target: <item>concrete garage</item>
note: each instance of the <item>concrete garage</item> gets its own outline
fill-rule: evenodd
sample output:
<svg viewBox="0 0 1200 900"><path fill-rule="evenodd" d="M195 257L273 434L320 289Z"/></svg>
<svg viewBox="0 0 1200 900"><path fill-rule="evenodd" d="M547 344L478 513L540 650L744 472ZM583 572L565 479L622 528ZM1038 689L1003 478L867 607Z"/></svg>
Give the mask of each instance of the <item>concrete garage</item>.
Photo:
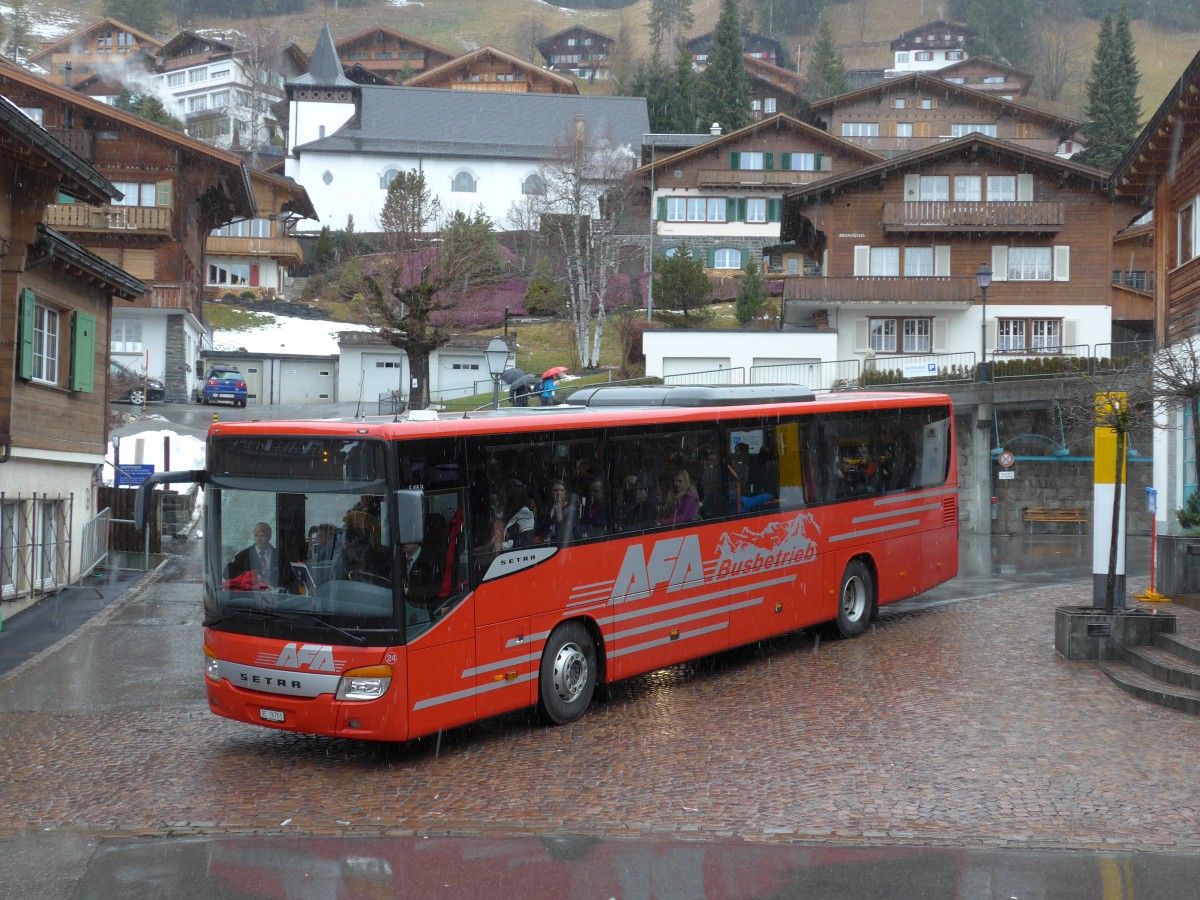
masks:
<svg viewBox="0 0 1200 900"><path fill-rule="evenodd" d="M261 354L238 351L206 351L201 358L204 371L213 364L235 365L242 373L247 383L248 405L298 405L338 402L337 389L338 357L334 356L307 356L287 354Z"/></svg>

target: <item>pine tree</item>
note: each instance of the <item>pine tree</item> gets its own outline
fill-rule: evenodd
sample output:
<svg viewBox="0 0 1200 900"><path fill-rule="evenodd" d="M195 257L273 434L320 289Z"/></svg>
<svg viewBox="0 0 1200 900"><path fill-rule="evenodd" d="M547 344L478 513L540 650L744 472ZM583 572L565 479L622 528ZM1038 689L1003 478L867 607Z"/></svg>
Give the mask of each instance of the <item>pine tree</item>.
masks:
<svg viewBox="0 0 1200 900"><path fill-rule="evenodd" d="M806 74L807 86L807 98L812 102L847 92L850 88L842 56L836 49L831 28L827 18L821 16L816 41Z"/></svg>
<svg viewBox="0 0 1200 900"><path fill-rule="evenodd" d="M667 64L671 65L678 47L682 42L684 32L692 26L694 20L691 10L691 0L651 0L648 18L651 44L655 47L655 55L661 58L664 45L667 51Z"/></svg>
<svg viewBox="0 0 1200 900"><path fill-rule="evenodd" d="M741 128L750 122L750 86L744 63L740 18L736 0L721 0L719 15L705 69L701 76L701 111L704 121L719 123L725 133Z"/></svg>
<svg viewBox="0 0 1200 900"><path fill-rule="evenodd" d="M152 35L158 30L162 7L161 0L107 0L101 5L105 16L110 17L141 31Z"/></svg>
<svg viewBox="0 0 1200 900"><path fill-rule="evenodd" d="M670 104L669 133L692 133L702 130L699 120L701 103L700 93L702 86L692 66L690 55L681 52L674 69L669 78Z"/></svg>
<svg viewBox="0 0 1200 900"><path fill-rule="evenodd" d="M739 323L744 326L754 322L758 317L767 299L759 261L750 255L745 262L742 276L739 281L735 305L735 315Z"/></svg>
<svg viewBox="0 0 1200 900"><path fill-rule="evenodd" d="M1090 165L1103 169L1111 169L1120 161L1137 136L1140 104L1136 94L1140 77L1133 54L1132 40L1127 20L1123 14L1116 22L1107 15L1102 22L1092 67L1087 84L1087 115L1091 122L1084 128L1088 146L1081 158Z"/></svg>
<svg viewBox="0 0 1200 900"><path fill-rule="evenodd" d="M699 259L694 259L681 245L671 256L656 256L654 267L657 280L654 293L656 307L655 318L670 327L693 327L709 321L715 314L709 305L712 290L712 286Z"/></svg>

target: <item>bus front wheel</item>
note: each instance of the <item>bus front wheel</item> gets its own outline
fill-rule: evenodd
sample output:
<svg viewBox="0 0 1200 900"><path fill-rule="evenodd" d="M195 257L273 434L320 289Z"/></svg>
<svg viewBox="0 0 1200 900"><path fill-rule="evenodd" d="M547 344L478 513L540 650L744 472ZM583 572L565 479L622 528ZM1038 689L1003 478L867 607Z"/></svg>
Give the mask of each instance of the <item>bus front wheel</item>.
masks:
<svg viewBox="0 0 1200 900"><path fill-rule="evenodd" d="M873 577L868 567L860 560L854 560L849 563L842 577L837 618L837 629L842 636L848 638L855 637L863 633L870 619L875 605Z"/></svg>
<svg viewBox="0 0 1200 900"><path fill-rule="evenodd" d="M567 622L555 629L549 637L541 660L539 680L539 710L543 718L554 724L567 724L580 718L589 706L595 690L597 675L597 663L595 645L587 629L578 622Z"/></svg>

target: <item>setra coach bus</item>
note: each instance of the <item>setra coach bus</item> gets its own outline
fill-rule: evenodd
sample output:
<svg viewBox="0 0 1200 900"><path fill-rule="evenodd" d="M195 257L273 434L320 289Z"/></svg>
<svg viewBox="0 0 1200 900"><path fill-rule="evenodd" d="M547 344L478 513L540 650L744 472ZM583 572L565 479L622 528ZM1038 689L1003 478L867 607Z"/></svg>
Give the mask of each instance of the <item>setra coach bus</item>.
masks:
<svg viewBox="0 0 1200 900"><path fill-rule="evenodd" d="M204 583L204 678L211 712L235 720L294 732L400 742L531 705L550 723L569 723L585 713L598 686L819 623L833 623L845 638L859 635L882 606L924 591L958 574L958 506L953 413L945 395L856 392L817 396L801 386L758 385L739 387L585 387L560 406L447 415L425 410L388 420L254 421L211 425L204 471L156 473L140 490L138 516L144 523L146 491L158 483L195 481L205 486Z"/></svg>

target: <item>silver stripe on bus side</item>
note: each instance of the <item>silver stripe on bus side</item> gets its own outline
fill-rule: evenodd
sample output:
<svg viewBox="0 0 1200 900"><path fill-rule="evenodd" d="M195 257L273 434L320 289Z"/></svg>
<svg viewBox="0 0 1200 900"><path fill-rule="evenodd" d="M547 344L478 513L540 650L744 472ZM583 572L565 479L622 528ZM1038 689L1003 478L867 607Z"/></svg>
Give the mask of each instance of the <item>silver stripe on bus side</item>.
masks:
<svg viewBox="0 0 1200 900"><path fill-rule="evenodd" d="M341 676L337 674L327 674L302 671L259 667L218 660L220 678L239 688L259 692L308 698L336 693Z"/></svg>
<svg viewBox="0 0 1200 900"><path fill-rule="evenodd" d="M957 488L950 488L941 487L934 489L930 489L914 492L898 493L875 499L873 504L878 506L922 500L949 495L957 494Z"/></svg>
<svg viewBox="0 0 1200 900"><path fill-rule="evenodd" d="M828 539L830 544L871 535L896 531L917 526L920 524L919 520L907 520L880 527L860 530L832 536Z"/></svg>
<svg viewBox="0 0 1200 900"><path fill-rule="evenodd" d="M691 638L697 637L728 628L729 624L726 620L706 627L682 633L677 637L666 636L662 638L614 651L610 656L614 658L648 650Z"/></svg>
<svg viewBox="0 0 1200 900"><path fill-rule="evenodd" d="M473 687L443 695L429 698L416 702L412 708L413 712L475 696L484 693L529 682L536 677L536 673L527 673L510 680L498 681L485 685Z"/></svg>
<svg viewBox="0 0 1200 900"><path fill-rule="evenodd" d="M695 612L684 616L680 616L672 619L660 621L613 633L610 640L622 640L641 634L675 626L713 616L726 614L741 609L759 605L763 602L764 598L759 596L732 605L728 607L723 606Z"/></svg>
<svg viewBox="0 0 1200 900"><path fill-rule="evenodd" d="M527 664L535 661L540 658L540 653L530 653L523 656L506 659L480 666L474 667L464 670L461 676L463 678L467 678L516 665Z"/></svg>
<svg viewBox="0 0 1200 900"><path fill-rule="evenodd" d="M943 508L940 503L921 506L917 506L907 507L854 517L852 521L856 523L884 519L914 513L929 511L939 511Z"/></svg>

